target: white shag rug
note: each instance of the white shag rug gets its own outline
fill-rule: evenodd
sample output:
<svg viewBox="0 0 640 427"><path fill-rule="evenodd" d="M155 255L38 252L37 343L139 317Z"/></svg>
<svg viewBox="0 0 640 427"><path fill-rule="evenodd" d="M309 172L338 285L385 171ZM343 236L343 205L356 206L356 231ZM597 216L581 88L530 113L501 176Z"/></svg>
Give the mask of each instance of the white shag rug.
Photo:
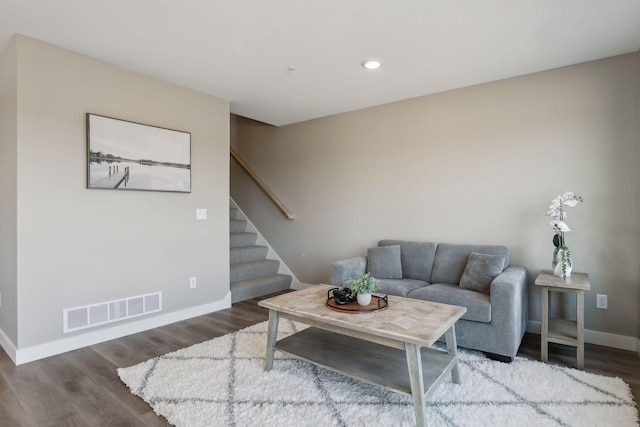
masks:
<svg viewBox="0 0 640 427"><path fill-rule="evenodd" d="M172 425L189 427L206 426L415 426L412 400L408 397L370 385L289 357L278 351L271 372L263 371L267 321L248 328L152 359L131 367L118 369L119 376L132 392L146 401L158 415L165 417ZM428 422L430 426L614 426L638 426L638 412L628 385L618 378L606 377L517 357L511 364L489 360L481 353L459 350L461 385L451 383L450 375L436 390L427 403ZM305 325L280 319L279 338L303 329Z"/></svg>

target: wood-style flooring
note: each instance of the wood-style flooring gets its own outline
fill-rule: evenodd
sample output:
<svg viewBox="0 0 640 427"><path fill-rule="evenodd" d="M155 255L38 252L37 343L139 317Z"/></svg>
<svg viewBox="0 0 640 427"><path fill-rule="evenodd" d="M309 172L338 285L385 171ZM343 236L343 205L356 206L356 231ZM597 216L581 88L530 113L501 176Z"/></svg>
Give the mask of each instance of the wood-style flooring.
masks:
<svg viewBox="0 0 640 427"><path fill-rule="evenodd" d="M118 379L116 368L127 367L160 355L238 330L267 319L267 310L258 306L258 298L234 304L231 308L214 313L73 351L16 367L7 355L0 348L0 426L168 426L164 418L156 416L148 405L130 392ZM640 360L637 353L586 344L585 349L585 371L599 374L620 377L631 386L636 403L640 397ZM549 351L550 362L573 367L575 363L575 349L552 344ZM526 334L519 355L536 360L540 358L540 335Z"/></svg>

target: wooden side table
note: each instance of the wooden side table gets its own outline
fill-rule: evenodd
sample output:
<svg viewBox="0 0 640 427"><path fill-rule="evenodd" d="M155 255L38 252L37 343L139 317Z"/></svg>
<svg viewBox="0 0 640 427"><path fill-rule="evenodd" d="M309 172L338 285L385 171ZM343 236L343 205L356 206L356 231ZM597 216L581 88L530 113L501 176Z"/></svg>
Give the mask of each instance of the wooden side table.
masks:
<svg viewBox="0 0 640 427"><path fill-rule="evenodd" d="M584 290L590 290L589 274L583 273L573 273L566 279L556 276L549 270L543 270L536 278L535 285L540 286L542 294L541 345L541 360L545 363L548 359L548 343L551 342L576 347L577 369L584 369ZM557 318L549 319L549 291L564 292L576 292L576 321Z"/></svg>

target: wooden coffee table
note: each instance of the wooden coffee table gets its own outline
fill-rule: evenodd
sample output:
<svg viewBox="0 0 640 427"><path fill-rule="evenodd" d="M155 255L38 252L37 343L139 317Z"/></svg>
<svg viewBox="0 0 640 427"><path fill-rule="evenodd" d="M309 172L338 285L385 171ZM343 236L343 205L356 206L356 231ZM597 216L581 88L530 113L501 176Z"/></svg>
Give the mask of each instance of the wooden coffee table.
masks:
<svg viewBox="0 0 640 427"><path fill-rule="evenodd" d="M384 311L357 314L336 312L326 307L327 291L333 287L326 285L317 285L306 289L284 294L261 301L259 305L269 309L268 338L264 370L272 369L275 349L311 363L412 397L417 426L426 426L426 401L450 371L454 383L460 384L454 323L466 312L467 308L393 296L389 296L389 307ZM277 341L278 322L280 317L307 324L311 327ZM444 333L446 337L447 351L430 348Z"/></svg>

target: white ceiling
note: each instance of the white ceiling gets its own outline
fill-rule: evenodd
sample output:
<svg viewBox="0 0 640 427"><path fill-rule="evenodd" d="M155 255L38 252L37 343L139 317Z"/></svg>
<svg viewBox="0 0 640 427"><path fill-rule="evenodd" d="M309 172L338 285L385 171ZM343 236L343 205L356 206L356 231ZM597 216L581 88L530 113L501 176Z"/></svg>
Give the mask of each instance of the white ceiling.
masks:
<svg viewBox="0 0 640 427"><path fill-rule="evenodd" d="M14 34L18 33L228 100L233 113L275 125L282 125L467 86L640 50L640 0L55 0L0 0L0 53L4 50ZM367 71L359 64L368 57L379 57L385 62L377 71Z"/></svg>

